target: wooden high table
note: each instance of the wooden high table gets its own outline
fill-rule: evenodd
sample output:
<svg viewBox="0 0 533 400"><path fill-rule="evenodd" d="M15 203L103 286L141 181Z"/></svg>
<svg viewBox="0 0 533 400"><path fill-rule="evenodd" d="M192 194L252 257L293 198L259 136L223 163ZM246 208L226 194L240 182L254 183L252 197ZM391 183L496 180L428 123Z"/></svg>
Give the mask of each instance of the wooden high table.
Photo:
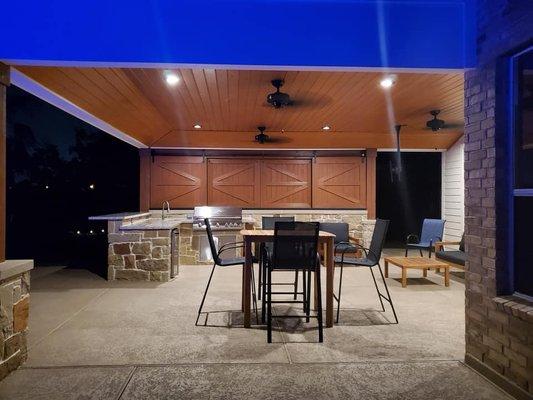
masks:
<svg viewBox="0 0 533 400"><path fill-rule="evenodd" d="M251 318L251 270L253 266L252 249L254 243L274 242L274 230L241 230L240 233L243 238L246 262L243 271L243 283L242 294L243 292L242 306L244 314L244 326L249 329ZM333 305L334 259L334 241L335 235L331 233L319 231L319 246L323 246L324 250L324 258L326 270L326 327L333 327Z"/></svg>

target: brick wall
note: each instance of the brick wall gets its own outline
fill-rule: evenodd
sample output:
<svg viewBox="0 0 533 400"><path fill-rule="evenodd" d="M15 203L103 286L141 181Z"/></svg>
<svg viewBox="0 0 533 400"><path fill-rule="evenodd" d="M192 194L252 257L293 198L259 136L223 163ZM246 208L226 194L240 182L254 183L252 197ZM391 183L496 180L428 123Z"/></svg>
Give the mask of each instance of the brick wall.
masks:
<svg viewBox="0 0 533 400"><path fill-rule="evenodd" d="M466 287L466 361L519 397L533 396L533 306L512 297L501 296L508 267L504 253L505 243L505 204L500 202L508 174L505 173L505 130L500 128L506 117L504 109L500 106L504 101L499 82L506 78L497 67L498 57L523 45L533 38L533 2L528 0L477 0L477 38L478 68L466 72L465 77L465 221L467 260Z"/></svg>

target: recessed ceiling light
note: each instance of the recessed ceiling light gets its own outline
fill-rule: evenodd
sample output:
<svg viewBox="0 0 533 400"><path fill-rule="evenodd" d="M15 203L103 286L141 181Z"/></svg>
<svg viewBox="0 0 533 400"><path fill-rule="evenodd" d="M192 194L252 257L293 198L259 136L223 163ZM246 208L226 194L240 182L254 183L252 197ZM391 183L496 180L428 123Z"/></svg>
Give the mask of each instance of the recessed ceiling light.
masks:
<svg viewBox="0 0 533 400"><path fill-rule="evenodd" d="M395 77L393 76L386 76L388 77L384 77L380 82L380 86L385 89L388 89L392 87L395 83Z"/></svg>
<svg viewBox="0 0 533 400"><path fill-rule="evenodd" d="M322 130L327 131L328 131L332 128L328 125L324 125L322 128Z"/></svg>
<svg viewBox="0 0 533 400"><path fill-rule="evenodd" d="M200 129L203 127L199 124L195 124L194 127L196 129Z"/></svg>
<svg viewBox="0 0 533 400"><path fill-rule="evenodd" d="M165 74L165 79L167 84L173 86L177 84L180 80L179 76L174 73L170 71L166 71Z"/></svg>

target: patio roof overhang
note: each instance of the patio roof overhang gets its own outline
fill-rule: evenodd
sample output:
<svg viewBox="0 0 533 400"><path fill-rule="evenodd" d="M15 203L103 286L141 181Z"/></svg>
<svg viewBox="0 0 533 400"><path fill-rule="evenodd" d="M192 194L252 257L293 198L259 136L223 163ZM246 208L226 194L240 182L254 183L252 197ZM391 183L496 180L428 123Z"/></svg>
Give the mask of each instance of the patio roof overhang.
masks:
<svg viewBox="0 0 533 400"><path fill-rule="evenodd" d="M475 64L472 7L469 0L419 1L296 0L292 1L252 0L125 2L94 1L79 7L62 0L44 5L39 2L9 3L8 14L22 17L8 19L0 28L10 40L4 42L0 50L0 60L14 67L12 74L13 83L92 124L138 147L189 148L255 148L252 138L256 127L261 124L274 131L285 131L283 140L263 147L303 149L328 148L391 148L395 146L393 123L409 124L402 134L402 146L406 148L447 149L463 133L459 130L442 132L435 136L422 129L432 108L444 109L449 122L462 122L463 92L461 71ZM276 113L261 106L265 95L272 91L269 80L281 76L287 79L286 91L307 101L317 96L330 99L326 109L331 115L319 112L325 108L318 105ZM388 73L402 74L396 92L391 98L368 85ZM160 84L163 70L175 69L184 80L173 92ZM335 125L335 139L325 138L320 128L325 124ZM204 126L200 133L191 128L198 121ZM339 86L352 86L352 92L336 88L334 82ZM21 30L21 21L30 28Z"/></svg>

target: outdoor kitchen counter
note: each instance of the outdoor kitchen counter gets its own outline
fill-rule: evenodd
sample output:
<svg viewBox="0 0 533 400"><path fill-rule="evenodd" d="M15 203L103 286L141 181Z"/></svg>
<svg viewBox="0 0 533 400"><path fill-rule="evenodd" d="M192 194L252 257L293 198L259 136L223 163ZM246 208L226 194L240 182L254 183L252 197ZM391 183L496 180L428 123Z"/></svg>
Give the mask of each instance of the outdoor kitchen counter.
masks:
<svg viewBox="0 0 533 400"><path fill-rule="evenodd" d="M140 218L146 218L150 217L151 213L149 212L124 212L120 213L107 214L96 216L90 216L88 219L92 221L118 221L135 219Z"/></svg>
<svg viewBox="0 0 533 400"><path fill-rule="evenodd" d="M122 231L151 230L171 230L179 227L183 223L192 223L192 220L186 219L166 218L168 219L154 218L149 218L151 219L142 220L138 222L128 223L130 224L124 223L119 229Z"/></svg>

